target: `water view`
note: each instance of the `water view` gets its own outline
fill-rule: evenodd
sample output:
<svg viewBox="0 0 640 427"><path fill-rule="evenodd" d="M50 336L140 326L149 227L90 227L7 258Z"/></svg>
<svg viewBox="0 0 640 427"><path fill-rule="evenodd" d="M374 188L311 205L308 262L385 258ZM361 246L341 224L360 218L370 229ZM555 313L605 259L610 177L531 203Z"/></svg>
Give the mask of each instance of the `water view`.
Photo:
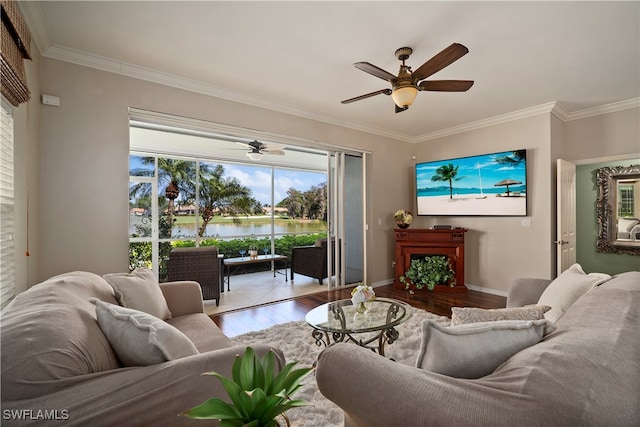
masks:
<svg viewBox="0 0 640 427"><path fill-rule="evenodd" d="M267 217L251 217L241 219L239 223L235 223L230 219L220 220L207 225L204 237L214 237L225 238L254 235L258 236L271 234L271 219ZM304 220L275 218L273 234L306 233L324 232L327 228L326 222L318 220ZM178 217L176 222L172 228L172 237L176 238L185 237L196 237L195 217ZM150 218L132 215L129 224L129 236L150 237ZM149 231L141 233L141 229Z"/></svg>

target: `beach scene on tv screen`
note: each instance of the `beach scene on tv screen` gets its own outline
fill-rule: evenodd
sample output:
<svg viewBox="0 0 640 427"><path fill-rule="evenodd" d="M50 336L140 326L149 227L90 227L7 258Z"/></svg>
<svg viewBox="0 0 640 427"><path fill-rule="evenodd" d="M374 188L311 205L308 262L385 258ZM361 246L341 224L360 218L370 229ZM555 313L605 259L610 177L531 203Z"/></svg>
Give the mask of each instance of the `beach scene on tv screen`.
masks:
<svg viewBox="0 0 640 427"><path fill-rule="evenodd" d="M526 158L526 150L515 150L476 156L420 163L416 164L416 190L418 215L481 215L504 216L525 216L527 207Z"/></svg>

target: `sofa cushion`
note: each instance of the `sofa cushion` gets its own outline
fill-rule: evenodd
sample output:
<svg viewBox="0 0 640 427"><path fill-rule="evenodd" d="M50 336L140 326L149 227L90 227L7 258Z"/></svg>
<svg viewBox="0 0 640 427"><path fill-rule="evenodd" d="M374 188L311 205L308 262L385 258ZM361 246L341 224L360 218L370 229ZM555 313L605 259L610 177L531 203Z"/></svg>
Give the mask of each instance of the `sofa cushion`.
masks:
<svg viewBox="0 0 640 427"><path fill-rule="evenodd" d="M121 306L145 312L163 320L171 318L171 313L154 274L151 270L142 268L137 268L130 273L116 273L103 276L108 283L113 287L117 299Z"/></svg>
<svg viewBox="0 0 640 427"><path fill-rule="evenodd" d="M543 305L547 305L552 308L545 313L545 318L551 321L556 322L577 299L594 287L610 279L610 275L602 273L594 273L586 274L580 265L576 263L562 273L554 280L549 285L541 295L538 304Z"/></svg>
<svg viewBox="0 0 640 427"><path fill-rule="evenodd" d="M1 374L3 399L14 400L44 395L57 389L56 380L111 370L122 366L96 321L95 306L89 302L89 298L94 297L107 302L117 303L112 287L99 275L86 272L72 272L51 278L19 294L2 313L1 326Z"/></svg>
<svg viewBox="0 0 640 427"><path fill-rule="evenodd" d="M191 341L179 330L160 319L144 312L103 302L97 299L90 300L96 304L97 321L122 363L126 366L140 366L151 365L192 355L199 353Z"/></svg>
<svg viewBox="0 0 640 427"><path fill-rule="evenodd" d="M488 309L465 307L452 307L451 326L474 323L486 322L502 320L537 320L544 319L544 313L552 307L540 305L528 305L524 307L519 307L495 309ZM545 336L557 329L553 323L549 322L545 328Z"/></svg>
<svg viewBox="0 0 640 427"><path fill-rule="evenodd" d="M194 313L175 317L165 321L175 327L188 337L191 341L201 353L211 351L232 347L232 342L218 327L209 316L203 313Z"/></svg>
<svg viewBox="0 0 640 427"><path fill-rule="evenodd" d="M548 321L543 319L526 321L514 320L509 320L475 323L448 327L439 325L435 321L425 320L422 325L422 340L419 353L416 362L416 367L453 377L473 379L488 375L513 355L522 350L541 341Z"/></svg>

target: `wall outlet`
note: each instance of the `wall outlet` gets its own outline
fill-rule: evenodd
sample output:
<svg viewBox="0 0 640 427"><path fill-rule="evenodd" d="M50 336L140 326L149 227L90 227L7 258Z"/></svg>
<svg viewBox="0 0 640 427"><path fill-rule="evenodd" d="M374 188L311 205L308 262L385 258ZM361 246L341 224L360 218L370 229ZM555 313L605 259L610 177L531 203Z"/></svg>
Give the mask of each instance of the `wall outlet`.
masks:
<svg viewBox="0 0 640 427"><path fill-rule="evenodd" d="M532 224L532 222L530 218L526 218L521 220L521 227L528 228L530 228Z"/></svg>

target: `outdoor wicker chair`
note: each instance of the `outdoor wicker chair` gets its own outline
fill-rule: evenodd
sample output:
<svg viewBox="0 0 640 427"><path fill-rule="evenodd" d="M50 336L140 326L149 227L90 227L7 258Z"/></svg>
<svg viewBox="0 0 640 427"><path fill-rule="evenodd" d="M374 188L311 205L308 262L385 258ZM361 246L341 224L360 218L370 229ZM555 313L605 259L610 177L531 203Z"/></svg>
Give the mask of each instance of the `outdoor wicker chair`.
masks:
<svg viewBox="0 0 640 427"><path fill-rule="evenodd" d="M314 245L294 247L291 253L290 278L294 281L294 273L318 279L319 283L323 285L323 279L328 277L327 258L327 238L317 239ZM332 268L332 275L335 274L335 268Z"/></svg>
<svg viewBox="0 0 640 427"><path fill-rule="evenodd" d="M167 263L167 277L169 281L189 280L198 282L201 287L204 300L216 299L216 306L219 306L220 296L220 289L221 285L220 281L221 273L217 247L185 247L181 248L172 248L169 259Z"/></svg>

